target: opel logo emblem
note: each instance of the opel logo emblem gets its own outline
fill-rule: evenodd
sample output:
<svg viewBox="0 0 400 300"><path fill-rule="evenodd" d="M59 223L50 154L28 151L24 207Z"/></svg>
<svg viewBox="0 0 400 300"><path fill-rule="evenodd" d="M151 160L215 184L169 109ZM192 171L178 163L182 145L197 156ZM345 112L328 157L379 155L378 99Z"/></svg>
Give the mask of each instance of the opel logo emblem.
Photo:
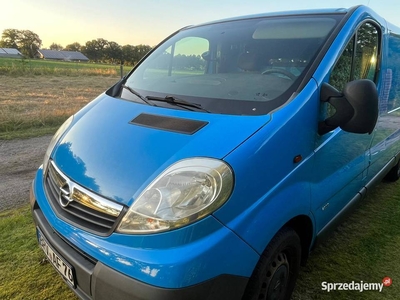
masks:
<svg viewBox="0 0 400 300"><path fill-rule="evenodd" d="M74 200L70 198L70 187L68 182L65 182L59 189L58 199L61 206L65 208L66 207L70 204L69 203L73 201Z"/></svg>

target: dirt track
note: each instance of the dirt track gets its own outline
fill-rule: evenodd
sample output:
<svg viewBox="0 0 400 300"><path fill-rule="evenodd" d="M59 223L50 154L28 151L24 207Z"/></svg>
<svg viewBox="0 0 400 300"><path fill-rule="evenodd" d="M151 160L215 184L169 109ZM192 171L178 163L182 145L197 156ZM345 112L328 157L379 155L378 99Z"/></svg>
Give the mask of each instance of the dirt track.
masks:
<svg viewBox="0 0 400 300"><path fill-rule="evenodd" d="M29 190L36 170L42 163L44 155L51 138L51 136L45 136L36 138L6 141L0 139L0 211L3 210L17 207L29 202Z"/></svg>

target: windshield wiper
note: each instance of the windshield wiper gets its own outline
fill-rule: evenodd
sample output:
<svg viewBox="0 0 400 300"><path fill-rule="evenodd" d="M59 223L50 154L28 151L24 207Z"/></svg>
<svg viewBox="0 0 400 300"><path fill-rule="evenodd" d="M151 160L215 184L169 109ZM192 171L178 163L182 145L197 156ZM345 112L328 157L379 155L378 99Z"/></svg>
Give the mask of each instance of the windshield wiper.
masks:
<svg viewBox="0 0 400 300"><path fill-rule="evenodd" d="M202 111L206 112L210 112L209 111L203 108L200 104L189 102L185 100L169 95L168 95L164 97L148 96L145 97L147 100L156 101L166 102L172 104L194 111L193 109L190 109L190 107L195 108Z"/></svg>
<svg viewBox="0 0 400 300"><path fill-rule="evenodd" d="M147 97L142 96L142 95L130 87L126 85L124 85L123 83L122 88L126 89L133 94L139 98L145 103L152 106L154 106L156 105L152 103L147 100Z"/></svg>

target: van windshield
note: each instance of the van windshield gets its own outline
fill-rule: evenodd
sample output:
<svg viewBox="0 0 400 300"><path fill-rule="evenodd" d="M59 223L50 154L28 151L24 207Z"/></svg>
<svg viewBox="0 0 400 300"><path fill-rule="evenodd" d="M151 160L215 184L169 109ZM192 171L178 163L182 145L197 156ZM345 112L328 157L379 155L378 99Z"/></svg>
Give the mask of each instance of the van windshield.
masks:
<svg viewBox="0 0 400 300"><path fill-rule="evenodd" d="M151 97L175 97L191 103L199 104L208 111L214 113L247 115L264 114L275 109L287 101L298 88L310 65L343 15L339 14L329 15L318 15L294 16L259 18L223 22L188 28L180 31L160 45L139 65L127 79L126 85L151 100ZM132 95L123 90L121 97L129 99Z"/></svg>

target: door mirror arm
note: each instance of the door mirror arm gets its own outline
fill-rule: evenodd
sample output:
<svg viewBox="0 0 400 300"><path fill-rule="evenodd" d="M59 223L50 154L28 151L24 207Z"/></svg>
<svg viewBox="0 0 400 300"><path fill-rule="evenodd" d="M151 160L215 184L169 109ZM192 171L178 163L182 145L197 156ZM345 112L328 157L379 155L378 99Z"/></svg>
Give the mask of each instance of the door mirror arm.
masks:
<svg viewBox="0 0 400 300"><path fill-rule="evenodd" d="M347 82L342 94L328 83L323 83L321 87L320 98L321 102L329 102L336 110L334 114L318 124L318 133L322 135L339 127L348 132L363 134L364 133L372 133L378 118L378 95L375 83L370 80L364 79Z"/></svg>
<svg viewBox="0 0 400 300"><path fill-rule="evenodd" d="M321 102L327 102L334 107L335 113L331 116L324 120L320 122L319 121L318 132L321 136L322 135L339 127L340 125L345 124L351 119L354 114L354 110L343 94L327 83L323 83L321 89L321 94L320 98Z"/></svg>

